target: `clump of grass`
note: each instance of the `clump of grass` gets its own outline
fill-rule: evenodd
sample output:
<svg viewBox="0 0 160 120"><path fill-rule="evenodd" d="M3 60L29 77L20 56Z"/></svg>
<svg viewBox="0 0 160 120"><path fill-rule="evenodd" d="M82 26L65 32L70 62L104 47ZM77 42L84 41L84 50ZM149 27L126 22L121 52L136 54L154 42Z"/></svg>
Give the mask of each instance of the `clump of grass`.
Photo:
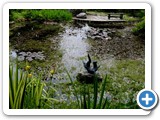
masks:
<svg viewBox="0 0 160 120"><path fill-rule="evenodd" d="M84 87L84 91L81 98L82 98L81 101L81 108L84 109L104 109L106 105L107 101L107 96L105 99L104 96L105 89L107 78L107 74L105 78L106 79L104 79L99 91L98 90L98 84L99 84L97 80L97 79L96 75L94 81L93 95L92 95L88 86L87 89L85 85ZM98 99L98 94L100 93L99 102Z"/></svg>
<svg viewBox="0 0 160 120"><path fill-rule="evenodd" d="M27 79L27 75L25 75L21 72L23 71L18 71L18 65L16 65L16 68L14 73L13 67L10 66L9 69L9 107L13 109L18 109L19 107L19 109L23 108L24 100L25 89L27 84L27 82L26 84L28 77Z"/></svg>

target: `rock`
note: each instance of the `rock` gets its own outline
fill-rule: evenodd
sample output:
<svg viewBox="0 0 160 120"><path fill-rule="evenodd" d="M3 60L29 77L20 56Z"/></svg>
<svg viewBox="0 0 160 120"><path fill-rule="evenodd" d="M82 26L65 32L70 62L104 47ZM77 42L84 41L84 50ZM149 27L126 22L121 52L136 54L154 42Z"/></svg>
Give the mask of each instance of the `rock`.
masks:
<svg viewBox="0 0 160 120"><path fill-rule="evenodd" d="M93 36L99 35L99 33L95 32L94 31Z"/></svg>
<svg viewBox="0 0 160 120"><path fill-rule="evenodd" d="M103 32L103 36L107 37L107 35L108 37L107 32Z"/></svg>
<svg viewBox="0 0 160 120"><path fill-rule="evenodd" d="M95 39L98 40L103 40L103 37L101 36L95 36Z"/></svg>
<svg viewBox="0 0 160 120"><path fill-rule="evenodd" d="M131 39L133 37L128 37L128 39Z"/></svg>
<svg viewBox="0 0 160 120"><path fill-rule="evenodd" d="M108 36L108 40L111 40L113 38L109 37Z"/></svg>
<svg viewBox="0 0 160 120"><path fill-rule="evenodd" d="M77 18L81 18L86 19L87 17L86 13L82 13L84 12L80 13L77 15L76 16Z"/></svg>
<svg viewBox="0 0 160 120"><path fill-rule="evenodd" d="M94 74L86 73L78 73L78 75L76 77L79 82L89 84L94 83L95 78L96 79ZM100 82L102 81L102 77L101 79L100 75L96 74L97 78L97 81Z"/></svg>
<svg viewBox="0 0 160 120"><path fill-rule="evenodd" d="M117 31L112 31L113 34L117 33L115 32Z"/></svg>
<svg viewBox="0 0 160 120"><path fill-rule="evenodd" d="M85 12L84 9L70 9L69 11L71 12L73 16L75 16L80 13L83 12Z"/></svg>
<svg viewBox="0 0 160 120"><path fill-rule="evenodd" d="M33 60L32 57L27 57L25 58L29 61L32 61Z"/></svg>
<svg viewBox="0 0 160 120"><path fill-rule="evenodd" d="M19 56L18 59L18 61L22 61L26 58L23 56Z"/></svg>
<svg viewBox="0 0 160 120"><path fill-rule="evenodd" d="M24 52L17 53L21 56L25 56L28 55Z"/></svg>
<svg viewBox="0 0 160 120"><path fill-rule="evenodd" d="M27 56L31 56L33 54L31 52L27 52L26 54Z"/></svg>
<svg viewBox="0 0 160 120"><path fill-rule="evenodd" d="M94 40L95 38L95 36L91 36L90 38Z"/></svg>
<svg viewBox="0 0 160 120"><path fill-rule="evenodd" d="M113 33L109 32L108 33L107 32L108 36L113 37Z"/></svg>
<svg viewBox="0 0 160 120"><path fill-rule="evenodd" d="M92 35L95 36L99 34L95 31Z"/></svg>
<svg viewBox="0 0 160 120"><path fill-rule="evenodd" d="M97 32L102 33L103 33L103 30L101 29Z"/></svg>

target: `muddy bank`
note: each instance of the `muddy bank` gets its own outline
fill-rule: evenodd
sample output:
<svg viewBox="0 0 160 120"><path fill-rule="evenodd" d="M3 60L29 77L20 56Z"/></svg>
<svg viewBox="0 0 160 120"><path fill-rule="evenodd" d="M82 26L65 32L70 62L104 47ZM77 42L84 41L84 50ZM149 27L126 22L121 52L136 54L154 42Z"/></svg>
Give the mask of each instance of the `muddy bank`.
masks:
<svg viewBox="0 0 160 120"><path fill-rule="evenodd" d="M38 48L44 45L48 44L49 41L47 39L48 37L57 35L58 33L61 29L60 25L57 24L55 25L42 24L35 22L28 22L21 24L21 26L16 26L16 23L15 26L11 25L10 28L10 43L12 44L13 48L18 50L21 51L28 51L35 52L40 50ZM36 48L35 46L36 44Z"/></svg>
<svg viewBox="0 0 160 120"><path fill-rule="evenodd" d="M59 44L60 41L57 38L59 32L63 31L63 29L60 24L55 23L51 22L38 23L36 22L27 22L19 24L15 23L10 25L10 40L9 38L10 46L10 60L11 64L13 62L15 57L18 56L19 63L19 67L23 69L26 64L26 63L32 66L33 73L34 72L38 73L42 72L44 74L48 75L48 71L51 69L53 64L54 64L61 59L62 53L61 55L61 51L57 50L59 49L58 43Z"/></svg>
<svg viewBox="0 0 160 120"><path fill-rule="evenodd" d="M92 46L90 50L91 51L95 54L94 55L98 57L99 58L107 59L107 54L112 56L113 57L117 59L144 59L145 57L145 44L143 39L136 36L131 33L133 27L126 27L123 29L109 29L110 33L109 31L109 35L108 33L109 39L99 40L95 40L91 42L91 46Z"/></svg>

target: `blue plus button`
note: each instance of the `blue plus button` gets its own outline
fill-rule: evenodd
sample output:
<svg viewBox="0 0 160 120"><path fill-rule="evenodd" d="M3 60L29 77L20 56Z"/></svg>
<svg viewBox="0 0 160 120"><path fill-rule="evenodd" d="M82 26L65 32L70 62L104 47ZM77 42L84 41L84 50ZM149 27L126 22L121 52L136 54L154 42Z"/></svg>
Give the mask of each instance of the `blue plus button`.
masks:
<svg viewBox="0 0 160 120"><path fill-rule="evenodd" d="M143 109L148 110L153 108L153 106L154 108L157 103L157 95L154 91L150 90L142 90L138 93L137 98L137 102L139 106Z"/></svg>

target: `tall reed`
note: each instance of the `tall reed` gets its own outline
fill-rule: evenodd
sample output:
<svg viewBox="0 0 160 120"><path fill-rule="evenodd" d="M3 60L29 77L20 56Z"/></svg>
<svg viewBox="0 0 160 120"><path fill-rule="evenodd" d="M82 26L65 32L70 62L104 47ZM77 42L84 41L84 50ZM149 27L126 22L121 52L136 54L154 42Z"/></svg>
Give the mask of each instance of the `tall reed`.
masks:
<svg viewBox="0 0 160 120"><path fill-rule="evenodd" d="M44 88L46 86L45 81L44 83L41 79L41 76L37 77L31 77L31 74L28 73L28 71L23 71L18 69L18 64L17 62L14 68L11 64L9 67L9 108L12 109L25 109L32 108L30 109L36 108L34 109L41 108L49 108L53 107L51 106L54 102L58 102L59 101L53 98L50 98L50 97Z"/></svg>
<svg viewBox="0 0 160 120"><path fill-rule="evenodd" d="M107 97L105 98L104 99L104 94L106 86L106 82L108 78L107 75L105 77L101 85L100 90L100 97L98 102L98 87L100 83L99 83L96 75L94 76L93 89L93 93L92 95L91 91L89 87L89 85L88 87L85 83L83 86L83 90L84 89L83 93L79 95L78 96L77 91L74 84L72 79L68 71L66 70L68 76L71 83L73 87L74 91L77 101L77 103L80 109L104 109L106 106L107 101ZM93 97L91 96L93 95Z"/></svg>

